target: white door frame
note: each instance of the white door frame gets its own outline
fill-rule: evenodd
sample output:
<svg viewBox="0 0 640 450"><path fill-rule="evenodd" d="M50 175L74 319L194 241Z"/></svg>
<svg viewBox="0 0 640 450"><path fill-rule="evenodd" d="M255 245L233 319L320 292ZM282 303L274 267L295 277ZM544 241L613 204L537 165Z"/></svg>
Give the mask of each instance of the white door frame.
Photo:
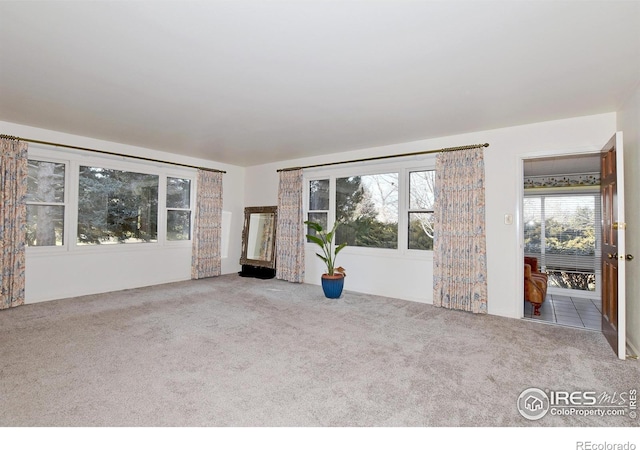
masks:
<svg viewBox="0 0 640 450"><path fill-rule="evenodd" d="M571 149L551 150L532 152L520 154L516 160L517 164L516 171L517 175L516 179L518 184L516 187L517 199L516 210L515 230L517 234L517 261L524 261L524 255L523 213L522 208L524 197L524 161L534 159L552 157L591 155L599 155L601 150L601 146L590 146ZM518 282L516 302L516 317L524 319L524 282ZM519 281L524 279L524 264L518 264L516 273Z"/></svg>

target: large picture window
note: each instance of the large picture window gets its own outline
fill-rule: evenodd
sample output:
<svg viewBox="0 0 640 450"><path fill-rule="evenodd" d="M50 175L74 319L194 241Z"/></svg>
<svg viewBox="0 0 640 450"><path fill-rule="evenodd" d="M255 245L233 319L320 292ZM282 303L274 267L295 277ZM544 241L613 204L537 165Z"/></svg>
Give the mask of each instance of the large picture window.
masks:
<svg viewBox="0 0 640 450"><path fill-rule="evenodd" d="M346 242L349 246L384 248L398 248L398 173L379 174L336 178L336 219L340 224L336 232L336 242L342 243Z"/></svg>
<svg viewBox="0 0 640 450"><path fill-rule="evenodd" d="M132 172L89 166L80 166L79 173L78 206L77 238L79 244L113 244L124 243L157 242L158 230L158 194L159 176L155 175Z"/></svg>
<svg viewBox="0 0 640 450"><path fill-rule="evenodd" d="M28 159L27 215L27 221L26 242L28 246L62 246L64 241L65 191L65 182L66 164L60 163Z"/></svg>

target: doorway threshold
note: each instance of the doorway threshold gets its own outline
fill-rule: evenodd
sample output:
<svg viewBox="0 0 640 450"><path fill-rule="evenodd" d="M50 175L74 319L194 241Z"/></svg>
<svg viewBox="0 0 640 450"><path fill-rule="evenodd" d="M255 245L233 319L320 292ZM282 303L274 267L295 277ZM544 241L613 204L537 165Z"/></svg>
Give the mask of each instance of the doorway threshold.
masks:
<svg viewBox="0 0 640 450"><path fill-rule="evenodd" d="M540 316L533 316L533 308L531 304L525 301L524 314L524 318L553 324L587 329L595 331L601 331L601 322L602 320L600 299L588 298L584 297L553 294L547 294L545 301L540 308Z"/></svg>

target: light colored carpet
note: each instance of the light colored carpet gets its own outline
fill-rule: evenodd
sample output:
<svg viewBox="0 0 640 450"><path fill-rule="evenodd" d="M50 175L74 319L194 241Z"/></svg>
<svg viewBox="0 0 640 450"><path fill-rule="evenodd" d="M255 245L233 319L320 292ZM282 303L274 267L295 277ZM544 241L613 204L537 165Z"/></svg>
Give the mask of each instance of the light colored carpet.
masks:
<svg viewBox="0 0 640 450"><path fill-rule="evenodd" d="M637 426L639 421L618 417L546 417L533 423L520 416L515 405L520 392L529 387L557 390L627 391L639 386L640 368L636 361L618 361L600 333L524 321L445 310L418 303L348 292L339 300L324 299L320 287L226 275L215 279L198 280L36 304L0 311L0 426L530 426Z"/></svg>

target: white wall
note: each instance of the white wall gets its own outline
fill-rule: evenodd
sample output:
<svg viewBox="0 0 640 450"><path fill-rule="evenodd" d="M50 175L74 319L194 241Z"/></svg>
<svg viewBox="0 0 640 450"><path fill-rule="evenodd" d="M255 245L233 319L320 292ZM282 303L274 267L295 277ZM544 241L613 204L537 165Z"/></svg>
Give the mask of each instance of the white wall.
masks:
<svg viewBox="0 0 640 450"><path fill-rule="evenodd" d="M625 220L627 224L626 243L626 253L636 257L633 261L626 263L626 277L627 309L626 318L627 340L635 353L640 355L640 217L640 179L638 175L640 171L640 84L631 94L617 114L617 129L623 132L623 138L625 165Z"/></svg>
<svg viewBox="0 0 640 450"><path fill-rule="evenodd" d="M140 244L114 248L69 252L31 252L27 248L26 275L26 303L125 289L190 279L191 247L187 245L167 246L148 246ZM0 122L1 133L35 140L39 140L157 159L165 161L221 169L227 172L223 177L223 206L225 221L230 216L229 229L223 229L223 250L222 273L232 273L240 270L239 263L243 220L244 178L245 168L148 149L6 122Z"/></svg>
<svg viewBox="0 0 640 450"><path fill-rule="evenodd" d="M485 150L486 190L486 217L489 313L509 317L522 317L522 265L519 261L521 238L520 223L516 220L513 225L504 225L504 214L511 214L517 219L520 207L522 164L524 158L555 154L585 153L599 150L616 131L616 113L598 115L512 127L366 149L324 156L250 167L246 168L245 205L269 205L277 203L278 176L276 170L280 168L393 154L488 142L491 146ZM432 264L430 260L418 260L407 257L396 258L350 254L346 248L339 256L339 264L345 267L348 275L345 281L345 289L431 303L432 299ZM315 257L313 247L308 247L306 259L306 282L318 285L322 269L321 261Z"/></svg>

